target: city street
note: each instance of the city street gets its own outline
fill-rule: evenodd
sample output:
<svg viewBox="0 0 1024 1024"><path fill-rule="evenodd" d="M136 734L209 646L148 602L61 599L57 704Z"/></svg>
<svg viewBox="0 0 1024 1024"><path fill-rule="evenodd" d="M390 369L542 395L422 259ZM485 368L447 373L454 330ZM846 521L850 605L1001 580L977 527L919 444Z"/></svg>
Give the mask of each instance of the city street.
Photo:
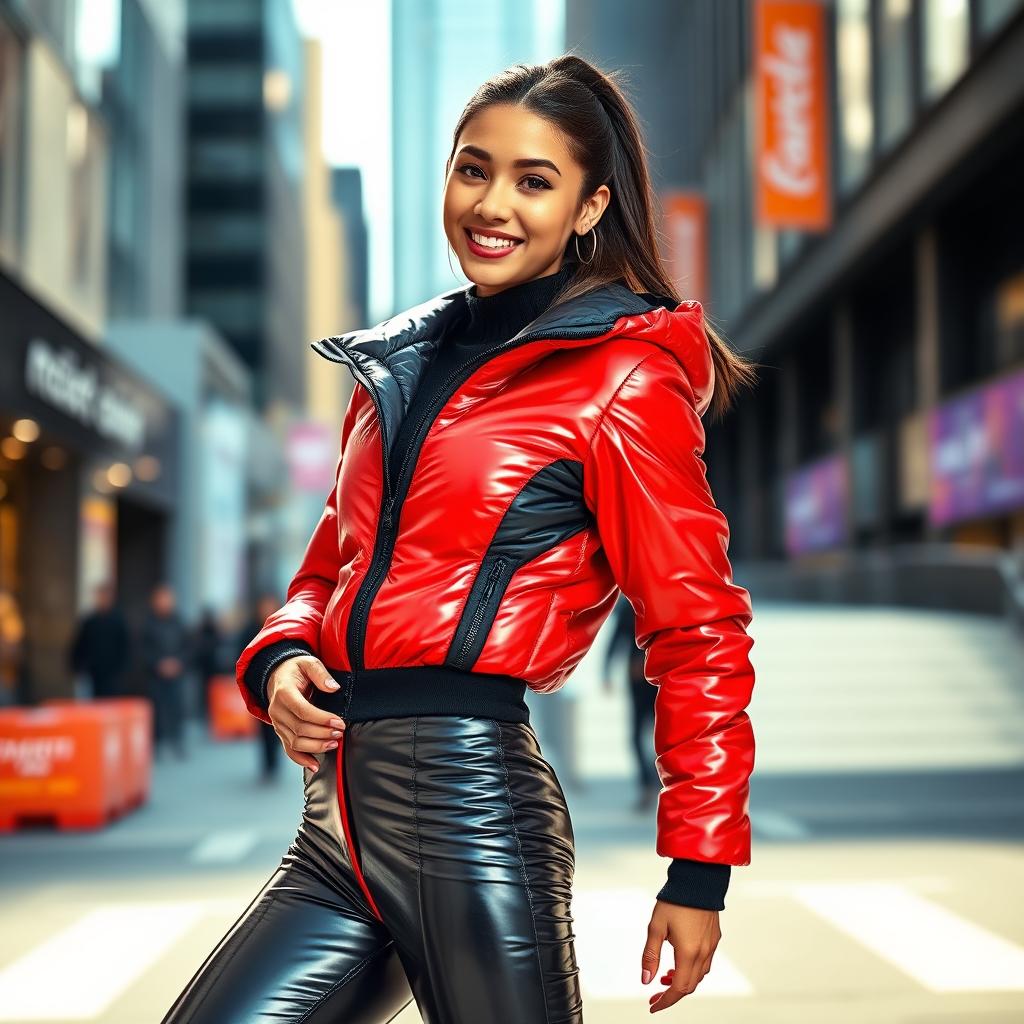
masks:
<svg viewBox="0 0 1024 1024"><path fill-rule="evenodd" d="M758 732L758 761L751 801L755 839L752 865L734 869L715 964L696 992L665 1014L700 1022L789 1022L1017 1021L1024 1009L1024 770L1020 756L1024 702L1010 640L998 623L941 613L772 606L765 603L756 619L757 696L750 709ZM155 1022L275 867L298 822L302 798L300 769L285 759L276 786L259 786L255 744L211 744L195 727L189 761L158 763L149 805L96 834L22 833L0 839L0 1022L97 1020L109 1024ZM584 788L568 787L578 857L573 912L587 1024L641 1021L656 985L641 986L639 970L647 923L667 863L654 854L653 812L634 813L621 695L601 693L596 672L601 637L569 685L576 691ZM412 1005L397 1020L405 1024L420 1019Z"/></svg>
<svg viewBox="0 0 1024 1024"><path fill-rule="evenodd" d="M437 0L353 4L298 0L0 0L0 1024L381 1024L421 1022L406 972L432 1024L621 1024L645 1020L679 949L701 949L718 907L722 938L697 989L659 1013L699 1024L1016 1024L1024 1023L1024 190L1024 0ZM307 682L327 687L311 653L339 683L321 707L368 727L310 785L261 719L269 706L288 751L303 731L283 709ZM652 983L640 983L652 915L670 927ZM380 919L354 938L341 894ZM291 875L279 869L314 834L316 847Z"/></svg>

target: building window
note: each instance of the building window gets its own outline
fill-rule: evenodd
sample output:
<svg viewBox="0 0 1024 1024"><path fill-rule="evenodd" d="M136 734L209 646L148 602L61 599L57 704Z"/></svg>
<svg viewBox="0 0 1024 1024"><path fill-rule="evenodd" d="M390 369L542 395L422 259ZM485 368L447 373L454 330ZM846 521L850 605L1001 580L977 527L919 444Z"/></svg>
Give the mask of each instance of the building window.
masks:
<svg viewBox="0 0 1024 1024"><path fill-rule="evenodd" d="M194 289L188 300L189 314L208 320L224 333L233 334L259 330L263 320L263 303L259 292L249 288L226 288L217 290L204 290Z"/></svg>
<svg viewBox="0 0 1024 1024"><path fill-rule="evenodd" d="M878 93L877 102L879 141L881 149L888 149L902 138L909 128L912 120L914 100L912 45L912 0L881 0L878 12L878 36L877 47L878 69Z"/></svg>
<svg viewBox="0 0 1024 1024"><path fill-rule="evenodd" d="M979 9L979 21L981 33L987 35L995 32L1002 28L1010 18L1024 7L1024 0L980 0Z"/></svg>
<svg viewBox="0 0 1024 1024"><path fill-rule="evenodd" d="M188 92L191 103L195 106L211 105L221 107L233 105L258 106L262 103L263 77L262 69L258 65L232 64L218 65L198 65L191 68L188 77Z"/></svg>
<svg viewBox="0 0 1024 1024"><path fill-rule="evenodd" d="M23 64L21 47L17 39L0 19L0 254L13 263L18 262L20 246L19 211L23 205L21 166L21 135L23 119L22 112L24 95L22 73Z"/></svg>
<svg viewBox="0 0 1024 1024"><path fill-rule="evenodd" d="M205 255L212 253L247 253L261 249L263 241L264 218L254 213L221 212L207 215L194 214L189 221L188 239L190 252Z"/></svg>
<svg viewBox="0 0 1024 1024"><path fill-rule="evenodd" d="M995 365L1000 370L1024 363L1024 269L997 284L994 296L994 345Z"/></svg>
<svg viewBox="0 0 1024 1024"><path fill-rule="evenodd" d="M931 0L921 6L922 57L923 89L925 96L930 99L935 98L949 88L966 68L969 56L969 0Z"/></svg>
<svg viewBox="0 0 1024 1024"><path fill-rule="evenodd" d="M193 141L190 159L192 180L213 181L231 180L236 181L259 178L263 165L263 149L261 139L202 138Z"/></svg>
<svg viewBox="0 0 1024 1024"><path fill-rule="evenodd" d="M189 27L191 31L226 31L260 27L263 13L261 0L190 0L188 7Z"/></svg>
<svg viewBox="0 0 1024 1024"><path fill-rule="evenodd" d="M836 11L836 80L839 138L839 186L842 193L850 192L865 176L870 163L873 129L871 97L870 0L838 0Z"/></svg>
<svg viewBox="0 0 1024 1024"><path fill-rule="evenodd" d="M104 260L97 261L97 251L104 247L106 236L104 217L106 211L107 141L98 116L78 102L72 102L66 113L67 148L69 183L69 215L66 227L70 280L81 296L94 296L104 285L106 264Z"/></svg>

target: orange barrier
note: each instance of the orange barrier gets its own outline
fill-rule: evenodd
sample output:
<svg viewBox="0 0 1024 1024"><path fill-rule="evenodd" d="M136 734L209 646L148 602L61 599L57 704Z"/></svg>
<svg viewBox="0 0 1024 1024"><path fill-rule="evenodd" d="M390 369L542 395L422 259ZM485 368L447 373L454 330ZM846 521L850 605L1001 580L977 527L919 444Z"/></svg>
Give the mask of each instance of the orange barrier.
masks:
<svg viewBox="0 0 1024 1024"><path fill-rule="evenodd" d="M34 708L0 708L0 832L30 824L49 823L63 829L98 828L144 800L148 794L151 767L151 710L147 701L131 698L85 701L53 700Z"/></svg>
<svg viewBox="0 0 1024 1024"><path fill-rule="evenodd" d="M123 813L141 806L148 798L151 786L153 758L152 740L153 734L153 709L150 700L138 697L107 697L94 699L88 702L76 701L66 698L53 698L44 702L44 706L90 706L103 708L112 712L120 737L120 752L122 763L119 772L120 783L117 787L118 811Z"/></svg>
<svg viewBox="0 0 1024 1024"><path fill-rule="evenodd" d="M252 737L256 732L258 721L247 709L234 676L224 674L212 677L209 682L208 690L210 731L213 738L219 740Z"/></svg>

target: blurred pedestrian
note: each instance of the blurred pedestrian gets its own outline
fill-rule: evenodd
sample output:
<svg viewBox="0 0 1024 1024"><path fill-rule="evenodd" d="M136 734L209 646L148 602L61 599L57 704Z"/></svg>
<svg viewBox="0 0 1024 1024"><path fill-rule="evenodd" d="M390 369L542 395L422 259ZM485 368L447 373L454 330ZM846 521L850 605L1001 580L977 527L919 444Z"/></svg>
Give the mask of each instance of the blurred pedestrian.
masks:
<svg viewBox="0 0 1024 1024"><path fill-rule="evenodd" d="M95 698L123 696L123 675L129 661L130 635L122 612L116 601L115 588L111 583L105 582L96 586L93 592L93 608L80 621L71 647L69 661L72 672L87 677L90 697Z"/></svg>
<svg viewBox="0 0 1024 1024"><path fill-rule="evenodd" d="M234 664L238 655L231 632L222 628L216 610L208 606L203 611L196 632L194 646L196 668L199 676L200 706L200 714L204 720L209 721L210 713L210 688L213 680L216 676L225 674L233 676Z"/></svg>
<svg viewBox="0 0 1024 1024"><path fill-rule="evenodd" d="M266 785L278 779L281 742L273 725L258 719L258 733L261 749L260 782ZM256 601L252 617L245 625L239 638L235 659L261 631L266 621L280 606L281 602L277 596L271 593L264 593Z"/></svg>
<svg viewBox="0 0 1024 1024"><path fill-rule="evenodd" d="M621 650L627 654L627 682L629 694L631 743L637 769L639 792L634 809L638 811L646 810L655 804L660 787L660 782L649 747L648 738L653 732L657 688L647 680L644 670L644 653L635 642L635 612L625 596L620 595L613 613L613 633L605 652L604 669L604 688L607 693L613 689L612 665Z"/></svg>
<svg viewBox="0 0 1024 1024"><path fill-rule="evenodd" d="M140 642L141 656L154 713L154 745L158 758L169 745L179 759L184 759L187 753L184 734L185 718L184 686L186 669L190 660L188 631L176 608L176 595L169 583L160 583L152 590L149 610L142 626Z"/></svg>

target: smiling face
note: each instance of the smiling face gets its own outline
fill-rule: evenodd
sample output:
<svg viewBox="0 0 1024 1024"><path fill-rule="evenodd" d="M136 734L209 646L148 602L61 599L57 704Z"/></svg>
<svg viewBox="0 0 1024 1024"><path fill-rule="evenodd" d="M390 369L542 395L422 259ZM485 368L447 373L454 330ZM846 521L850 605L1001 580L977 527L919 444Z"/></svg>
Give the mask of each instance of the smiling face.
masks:
<svg viewBox="0 0 1024 1024"><path fill-rule="evenodd" d="M480 297L494 294L508 287L557 272L573 232L581 235L597 224L611 196L607 184L579 203L584 173L551 123L517 105L495 104L469 119L459 136L445 186L443 210L444 230L466 276L473 282ZM587 237L580 246L585 257L591 251L593 239Z"/></svg>

